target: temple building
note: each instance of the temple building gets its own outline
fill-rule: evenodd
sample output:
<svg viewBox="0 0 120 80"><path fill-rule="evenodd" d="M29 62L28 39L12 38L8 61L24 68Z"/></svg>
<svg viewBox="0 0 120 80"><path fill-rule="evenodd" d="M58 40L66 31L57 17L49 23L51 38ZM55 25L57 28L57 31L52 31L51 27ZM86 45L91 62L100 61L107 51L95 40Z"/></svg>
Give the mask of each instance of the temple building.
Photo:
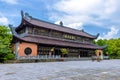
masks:
<svg viewBox="0 0 120 80"><path fill-rule="evenodd" d="M21 23L18 27L14 27L11 25L9 25L11 29L13 36L12 45L14 53L16 57L16 59L29 56L30 57L38 57L40 58L49 57L47 58L52 57L80 57L78 58L85 57L91 57L92 54L96 54L95 53L96 50L100 50L102 56L102 51L104 48L105 47L98 46L94 44L93 45L93 40L97 39L97 38L99 35L100 34L94 35L89 34L83 30L71 29L73 28L65 27L63 23L64 22L60 22L60 25L59 25L44 21L34 18L27 13L24 13L22 10L21 13L22 18Z"/></svg>

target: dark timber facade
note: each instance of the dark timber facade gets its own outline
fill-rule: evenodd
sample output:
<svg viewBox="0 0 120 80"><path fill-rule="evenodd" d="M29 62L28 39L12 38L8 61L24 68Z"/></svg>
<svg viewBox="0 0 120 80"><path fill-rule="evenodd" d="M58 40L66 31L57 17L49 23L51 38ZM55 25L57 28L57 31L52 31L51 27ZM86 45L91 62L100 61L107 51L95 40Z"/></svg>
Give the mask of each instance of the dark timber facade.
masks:
<svg viewBox="0 0 120 80"><path fill-rule="evenodd" d="M58 25L51 23L39 20L32 17L27 13L23 14L25 13L21 12L22 18L21 24L17 27L13 27L10 25L13 35L12 46L13 44L13 50L15 54L17 59L21 57L25 57L27 56L31 57L35 57L39 56L39 58L43 58L52 56L53 57L80 57L89 57L93 54L95 54L95 50L101 50L104 48L93 44L93 40L97 38L98 37L98 33L97 35L91 35L87 33L82 30L78 30L70 28L63 26L63 24L61 21L60 25ZM68 52L64 54L61 50L62 49L63 49L67 51Z"/></svg>

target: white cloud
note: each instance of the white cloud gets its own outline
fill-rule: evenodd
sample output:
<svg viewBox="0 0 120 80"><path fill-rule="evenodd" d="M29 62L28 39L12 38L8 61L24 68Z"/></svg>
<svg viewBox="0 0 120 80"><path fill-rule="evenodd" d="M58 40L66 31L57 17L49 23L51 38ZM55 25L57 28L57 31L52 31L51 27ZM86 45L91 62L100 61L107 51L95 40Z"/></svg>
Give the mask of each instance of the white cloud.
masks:
<svg viewBox="0 0 120 80"><path fill-rule="evenodd" d="M73 23L66 25L66 26L77 29L82 30L83 28L83 24L81 23Z"/></svg>
<svg viewBox="0 0 120 80"><path fill-rule="evenodd" d="M7 17L5 17L1 12L0 14L0 25L8 25L9 23L9 21Z"/></svg>
<svg viewBox="0 0 120 80"><path fill-rule="evenodd" d="M63 22L63 25L68 27L81 30L82 28L83 30L83 24L81 23L70 23L72 24L68 23L70 24L64 24ZM60 23L60 21L57 21L54 23L59 25Z"/></svg>
<svg viewBox="0 0 120 80"><path fill-rule="evenodd" d="M105 32L103 37L99 37L98 39L109 39L113 38L118 34L119 30L120 29L115 28L115 26L112 26L110 29L110 30L106 35Z"/></svg>
<svg viewBox="0 0 120 80"><path fill-rule="evenodd" d="M105 9L105 13L108 14L114 13L117 9L117 6L114 6L118 3L117 2L113 0L109 0L109 2L105 3L105 7L106 7Z"/></svg>
<svg viewBox="0 0 120 80"><path fill-rule="evenodd" d="M117 26L113 26L112 28L109 26L113 25L120 24L119 16L120 12L119 6L120 0L61 0L59 1L50 7L52 8L54 12L51 12L50 19L55 21L59 21L58 20L65 22L63 23L69 27L76 28L78 29L79 27L80 29L84 27L83 25L88 24L96 25L97 26L103 28L110 29L111 31L109 32L108 33L106 37L108 36L109 39L110 35L113 37L113 36L117 34L115 33L111 32L116 30L113 29L119 28ZM77 23L77 27L76 25Z"/></svg>
<svg viewBox="0 0 120 80"><path fill-rule="evenodd" d="M86 14L86 12L92 13L95 11L91 11L91 9L95 9L95 7L93 7L98 5L96 4L98 4L102 1L100 0L61 0L61 2L58 2L58 3L54 5L54 8L60 11L61 11L71 14L77 14L82 13Z"/></svg>
<svg viewBox="0 0 120 80"><path fill-rule="evenodd" d="M17 0L0 0L0 1L5 2L9 4L17 4L18 3Z"/></svg>
<svg viewBox="0 0 120 80"><path fill-rule="evenodd" d="M103 24L102 20L107 19L111 19L111 17L110 17L113 13L117 12L117 4L119 3L115 2L118 0L111 0L107 1L103 0L61 0L61 1L57 3L52 7L56 10L60 12L66 13L66 14L53 16L57 18L61 18L65 20L67 19L67 21L69 20L70 22L75 21L73 20L78 20L84 24L89 23L101 25L103 25ZM71 19L72 16L72 21ZM60 14L59 12L58 14ZM77 24L78 22L78 21L77 21Z"/></svg>
<svg viewBox="0 0 120 80"><path fill-rule="evenodd" d="M5 25L7 25L9 22L7 18L5 17L1 17L0 20L0 24Z"/></svg>
<svg viewBox="0 0 120 80"><path fill-rule="evenodd" d="M60 25L60 21L56 21L55 24Z"/></svg>

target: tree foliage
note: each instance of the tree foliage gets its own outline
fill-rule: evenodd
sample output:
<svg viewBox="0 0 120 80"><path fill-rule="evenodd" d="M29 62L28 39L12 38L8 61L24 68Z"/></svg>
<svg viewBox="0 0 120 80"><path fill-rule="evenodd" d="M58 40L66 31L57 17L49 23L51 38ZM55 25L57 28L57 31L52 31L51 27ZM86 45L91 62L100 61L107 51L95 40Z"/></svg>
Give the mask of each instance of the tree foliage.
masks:
<svg viewBox="0 0 120 80"><path fill-rule="evenodd" d="M62 55L63 57L67 57L68 51L66 48L61 48Z"/></svg>
<svg viewBox="0 0 120 80"><path fill-rule="evenodd" d="M101 39L94 42L98 45L101 46L102 46L106 44L107 46L104 51L105 55L106 54L111 58L120 58L120 38L116 39L103 40Z"/></svg>
<svg viewBox="0 0 120 80"><path fill-rule="evenodd" d="M8 56L8 55L12 54L10 55L14 55L12 53L12 50L10 46L10 43L12 39L12 34L10 33L10 29L8 27L4 26L0 26L0 59L7 58L5 59L9 59Z"/></svg>

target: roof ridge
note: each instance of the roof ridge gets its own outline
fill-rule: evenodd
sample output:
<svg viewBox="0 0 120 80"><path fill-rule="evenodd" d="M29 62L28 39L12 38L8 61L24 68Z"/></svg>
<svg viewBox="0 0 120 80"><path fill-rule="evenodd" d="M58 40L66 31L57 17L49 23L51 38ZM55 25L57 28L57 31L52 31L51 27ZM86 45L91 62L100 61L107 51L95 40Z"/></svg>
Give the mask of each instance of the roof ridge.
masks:
<svg viewBox="0 0 120 80"><path fill-rule="evenodd" d="M22 11L21 10L22 22L25 21L32 24L33 25L40 26L40 25L42 26L40 27L48 28L59 31L64 32L69 34L78 35L84 37L88 37L94 39L98 38L96 37L98 36L92 35L88 33L83 30L80 30L72 28L65 26L61 26L57 24L46 21L36 18L35 18L31 16L27 13L25 13ZM47 26L48 26L49 27L47 27Z"/></svg>
<svg viewBox="0 0 120 80"><path fill-rule="evenodd" d="M39 19L31 17L33 18L30 18L36 20L50 24L55 25L59 27L69 28L70 29L79 31L84 32L83 30L84 29L80 30L73 28L68 27L63 25L64 26L59 26L61 25L57 24L50 22Z"/></svg>
<svg viewBox="0 0 120 80"><path fill-rule="evenodd" d="M24 19L26 19L27 21L30 21L27 18L30 18L31 20L33 19L38 21L45 22L45 23L52 24L52 25L55 25L60 27L69 28L69 29L77 30L78 31L84 32L83 28L82 30L79 30L74 28L70 28L70 27L64 26L65 25L62 26L58 24L52 23L52 22L45 21L31 16L28 13L25 13L23 17ZM23 13L23 12L22 12ZM23 15L23 14L22 15Z"/></svg>
<svg viewBox="0 0 120 80"><path fill-rule="evenodd" d="M94 36L96 39L99 35L99 32L97 35L93 35L86 32L83 32L91 36Z"/></svg>

